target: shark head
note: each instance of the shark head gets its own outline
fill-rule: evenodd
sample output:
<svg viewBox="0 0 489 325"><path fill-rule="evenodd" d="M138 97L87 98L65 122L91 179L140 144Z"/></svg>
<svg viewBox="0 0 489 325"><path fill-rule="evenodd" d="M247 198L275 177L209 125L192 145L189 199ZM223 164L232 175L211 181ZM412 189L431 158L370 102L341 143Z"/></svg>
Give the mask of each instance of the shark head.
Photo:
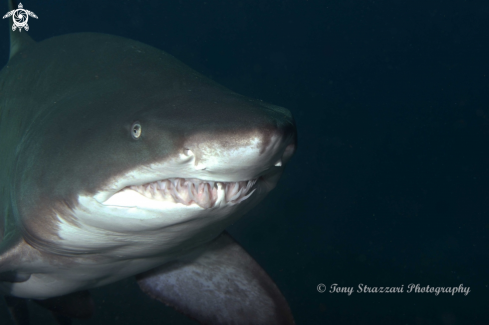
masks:
<svg viewBox="0 0 489 325"><path fill-rule="evenodd" d="M68 37L56 37L34 45L9 61L10 68L46 75L45 85L32 85L31 101L37 108L19 122L25 130L18 146L12 184L12 211L26 241L37 249L63 255L102 254L126 258L166 254L170 256L212 239L263 199L274 187L297 146L295 124L289 110L239 95L202 76L164 52L138 42L97 34L79 34ZM29 68L29 56L45 57L46 63L35 71ZM79 67L73 67L74 57ZM53 54L52 47L60 49ZM47 91L48 87L57 91Z"/></svg>

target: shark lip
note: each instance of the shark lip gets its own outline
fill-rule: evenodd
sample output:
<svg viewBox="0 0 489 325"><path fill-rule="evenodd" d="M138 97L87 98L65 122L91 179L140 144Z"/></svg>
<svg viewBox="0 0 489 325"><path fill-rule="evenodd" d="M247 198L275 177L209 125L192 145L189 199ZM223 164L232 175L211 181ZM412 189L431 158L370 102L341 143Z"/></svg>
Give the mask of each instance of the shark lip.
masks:
<svg viewBox="0 0 489 325"><path fill-rule="evenodd" d="M151 182L140 185L132 185L124 187L120 192L129 191L134 191L147 198L158 201L178 203L188 206L195 204L205 209L211 208L221 204L231 205L235 205L240 203L247 199L254 193L256 189L255 185L258 179L253 179L245 181L229 182L220 182L191 178L171 178Z"/></svg>

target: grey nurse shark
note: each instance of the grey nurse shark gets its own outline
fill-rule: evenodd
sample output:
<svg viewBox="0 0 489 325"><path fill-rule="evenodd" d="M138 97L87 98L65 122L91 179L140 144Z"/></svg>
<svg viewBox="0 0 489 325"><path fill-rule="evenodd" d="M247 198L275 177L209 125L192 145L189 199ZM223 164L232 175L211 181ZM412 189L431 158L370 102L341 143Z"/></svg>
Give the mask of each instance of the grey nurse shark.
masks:
<svg viewBox="0 0 489 325"><path fill-rule="evenodd" d="M26 299L31 299L52 312L60 324L68 324L71 317L88 318L93 312L93 302L87 290L134 276L143 292L204 324L294 324L293 318L286 301L270 277L224 230L264 198L275 186L285 166L296 149L296 127L289 110L237 94L206 78L163 51L130 39L102 34L88 33L65 35L35 43L25 32L11 31L10 59L0 74L0 288L16 324L28 324Z"/></svg>

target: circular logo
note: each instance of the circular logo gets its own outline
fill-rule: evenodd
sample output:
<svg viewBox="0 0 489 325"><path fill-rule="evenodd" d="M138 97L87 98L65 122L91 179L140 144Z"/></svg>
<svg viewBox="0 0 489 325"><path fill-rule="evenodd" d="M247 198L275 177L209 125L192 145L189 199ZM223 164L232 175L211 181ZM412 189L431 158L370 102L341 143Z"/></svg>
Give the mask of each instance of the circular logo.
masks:
<svg viewBox="0 0 489 325"><path fill-rule="evenodd" d="M18 27L24 27L27 23L28 19L28 15L25 10L21 9L17 9L13 15L13 20L14 24Z"/></svg>
<svg viewBox="0 0 489 325"><path fill-rule="evenodd" d="M326 287L323 283L319 283L321 284L318 284L317 288L318 292L322 293L326 291Z"/></svg>

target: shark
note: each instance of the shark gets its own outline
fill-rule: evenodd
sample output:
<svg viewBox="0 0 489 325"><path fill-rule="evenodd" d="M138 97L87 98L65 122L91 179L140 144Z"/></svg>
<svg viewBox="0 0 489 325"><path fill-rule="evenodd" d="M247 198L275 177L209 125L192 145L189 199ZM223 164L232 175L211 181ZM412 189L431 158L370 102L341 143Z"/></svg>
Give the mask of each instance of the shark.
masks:
<svg viewBox="0 0 489 325"><path fill-rule="evenodd" d="M68 324L74 319L88 319L94 314L94 302L88 290L134 276L142 292L203 324L295 324L287 302L277 286L263 268L226 232L227 228L260 202L275 186L297 147L296 123L288 109L235 93L193 70L166 52L128 38L96 33L80 33L57 36L36 43L24 32L10 30L10 58L0 73L0 289L15 324L29 324L27 299L31 300L50 311L59 324ZM15 8L13 1L9 1L10 11Z"/></svg>

